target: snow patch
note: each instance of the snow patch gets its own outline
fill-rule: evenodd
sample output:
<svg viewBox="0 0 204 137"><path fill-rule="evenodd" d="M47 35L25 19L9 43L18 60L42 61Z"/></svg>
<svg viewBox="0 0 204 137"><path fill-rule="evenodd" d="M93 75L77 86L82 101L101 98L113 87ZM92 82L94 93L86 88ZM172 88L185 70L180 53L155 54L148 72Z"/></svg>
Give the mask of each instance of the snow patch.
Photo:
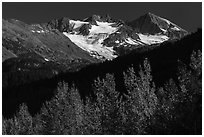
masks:
<svg viewBox="0 0 204 137"><path fill-rule="evenodd" d="M77 20L76 21L74 20L70 20L69 24L70 22L71 26L72 24L74 28L72 29L76 29L80 27L85 24L89 24L89 22L85 22Z"/></svg>
<svg viewBox="0 0 204 137"><path fill-rule="evenodd" d="M177 31L181 31L180 30L179 28L175 26L176 27L170 28Z"/></svg>
<svg viewBox="0 0 204 137"><path fill-rule="evenodd" d="M45 31L38 31L38 30L35 32L40 33Z"/></svg>
<svg viewBox="0 0 204 137"><path fill-rule="evenodd" d="M170 38L165 35L150 35L138 34L139 38L140 36L141 42L142 42L149 45L154 44L161 43L169 39Z"/></svg>
<svg viewBox="0 0 204 137"><path fill-rule="evenodd" d="M138 45L138 42L135 40L129 37L124 41L127 43L133 45Z"/></svg>
<svg viewBox="0 0 204 137"><path fill-rule="evenodd" d="M45 58L44 59L45 61L49 61L49 59Z"/></svg>
<svg viewBox="0 0 204 137"><path fill-rule="evenodd" d="M168 31L162 28L160 28L163 32L167 32Z"/></svg>
<svg viewBox="0 0 204 137"><path fill-rule="evenodd" d="M34 31L36 30L31 30L31 32L36 33L48 33L50 31L46 30L38 30Z"/></svg>

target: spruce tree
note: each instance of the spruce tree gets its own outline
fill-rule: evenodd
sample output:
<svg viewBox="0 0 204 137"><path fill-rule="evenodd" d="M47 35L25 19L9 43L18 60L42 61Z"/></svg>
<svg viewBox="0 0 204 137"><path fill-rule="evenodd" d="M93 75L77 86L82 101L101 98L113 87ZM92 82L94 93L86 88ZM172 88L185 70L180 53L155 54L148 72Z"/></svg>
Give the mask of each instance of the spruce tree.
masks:
<svg viewBox="0 0 204 137"><path fill-rule="evenodd" d="M43 124L43 134L83 134L81 127L82 127L83 113L83 104L80 96L77 90L73 87L69 90L67 83L60 83L58 87L56 96L50 101L45 104L41 111L41 120Z"/></svg>
<svg viewBox="0 0 204 137"><path fill-rule="evenodd" d="M95 80L93 87L94 87L94 91L96 95L96 104L98 111L99 109L99 114L101 122L102 130L102 134L121 134L120 132L121 120L121 116L119 112L119 101L118 103L119 92L116 91L115 87L115 83L114 76L110 74L106 74L106 75L105 79L99 79Z"/></svg>
<svg viewBox="0 0 204 137"><path fill-rule="evenodd" d="M33 125L33 121L32 117L28 111L28 108L26 104L22 104L20 107L20 109L18 113L13 117L15 118L9 119L7 120L3 119L3 134L18 135L28 135L35 134L34 132Z"/></svg>
<svg viewBox="0 0 204 137"><path fill-rule="evenodd" d="M152 83L151 69L150 65L147 59L146 60L145 58L143 67L140 66L139 76L137 76L134 70L134 68L129 68L128 73L124 73L124 77L125 83L128 93L126 96L127 100L125 102L125 109L127 120L126 119L127 129L127 134L146 134L145 128L146 129L150 123L150 121L153 117L157 106L158 101L155 92L155 86L153 82Z"/></svg>

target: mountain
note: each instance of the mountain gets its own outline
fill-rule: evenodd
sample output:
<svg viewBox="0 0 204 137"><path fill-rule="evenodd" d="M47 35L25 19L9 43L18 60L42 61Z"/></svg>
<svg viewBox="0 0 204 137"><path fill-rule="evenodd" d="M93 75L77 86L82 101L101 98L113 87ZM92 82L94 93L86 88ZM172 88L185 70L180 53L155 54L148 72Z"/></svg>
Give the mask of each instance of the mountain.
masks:
<svg viewBox="0 0 204 137"><path fill-rule="evenodd" d="M29 25L21 21L12 19L10 20L3 20L3 51L3 61L12 57L32 57L30 56L46 61L52 61L67 66L71 63L76 62L87 62L87 64L100 61L101 60L111 60L119 56L127 53L134 49L154 44L157 45L168 40L178 39L186 35L187 31L167 20L151 13L148 13L135 20L125 23L124 21L112 18L108 15L103 16L97 15L93 15L82 20L75 20L65 17L58 19L54 19L48 22L49 23L33 24Z"/></svg>
<svg viewBox="0 0 204 137"><path fill-rule="evenodd" d="M24 84L30 81L36 81L42 78L49 78L66 71L78 71L88 65L115 59L116 58L130 53L135 50L142 51L140 49L151 50L159 46L165 41L177 40L188 34L188 32L168 20L155 15L151 13L148 13L135 20L129 22L125 22L119 19L114 19L108 15L103 16L97 15L92 15L82 20L76 20L65 17L54 19L46 23L34 24L27 24L21 21L14 19L2 20L2 50L3 72L4 82L3 86L8 86L15 83ZM17 76L25 80L21 81L14 77ZM35 73L36 78L32 77ZM16 81L12 81L13 78Z"/></svg>
<svg viewBox="0 0 204 137"><path fill-rule="evenodd" d="M158 34L163 34L167 36L171 39L178 38L180 38L187 34L187 31L183 29L177 25L173 23L168 20L158 16L154 14L149 12L150 13L144 14L146 15L141 16L137 19L134 20L130 22L128 22L128 24L139 32L145 34L149 34L153 35Z"/></svg>
<svg viewBox="0 0 204 137"><path fill-rule="evenodd" d="M166 19L162 18L151 13L148 13L130 22L125 23L124 21L113 19L108 15L104 16L97 15L93 15L81 21L81 20L62 19L51 21L47 25L55 28L59 30L66 36L74 43L85 51L89 52L92 57L102 60L111 60L121 55L125 54L134 49L154 44L157 45L165 41L179 39L188 34L188 32L171 22Z"/></svg>
<svg viewBox="0 0 204 137"><path fill-rule="evenodd" d="M116 58L131 53L132 51L151 50L157 47L165 41L177 40L183 37L188 33L180 27L171 22L166 19L162 18L151 13L148 13L135 20L129 22L125 22L121 20L112 18L108 15L103 16L97 15L93 15L82 20L75 20L65 17L54 19L46 23L34 24L27 24L16 19L2 20L2 44L3 78L4 80L3 87L7 87L13 85L25 84L26 83L36 81L43 78L50 78L63 72L79 71L79 70L88 65L115 59Z"/></svg>

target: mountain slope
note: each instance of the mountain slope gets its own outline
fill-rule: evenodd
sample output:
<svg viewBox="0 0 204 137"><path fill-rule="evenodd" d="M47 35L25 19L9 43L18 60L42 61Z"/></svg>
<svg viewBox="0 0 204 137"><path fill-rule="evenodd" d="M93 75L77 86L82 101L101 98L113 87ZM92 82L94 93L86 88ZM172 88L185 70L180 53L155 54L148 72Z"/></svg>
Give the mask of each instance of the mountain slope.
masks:
<svg viewBox="0 0 204 137"><path fill-rule="evenodd" d="M40 59L44 59L44 61L51 61L60 63L66 66L74 61L79 61L94 62L97 60L93 58L88 54L88 53L80 48L70 41L70 40L57 30L48 30L44 28L43 28L39 25L28 25L24 23L17 20L3 20L3 32L2 30L3 38L3 47L17 57L23 57ZM8 54L6 58L10 58Z"/></svg>

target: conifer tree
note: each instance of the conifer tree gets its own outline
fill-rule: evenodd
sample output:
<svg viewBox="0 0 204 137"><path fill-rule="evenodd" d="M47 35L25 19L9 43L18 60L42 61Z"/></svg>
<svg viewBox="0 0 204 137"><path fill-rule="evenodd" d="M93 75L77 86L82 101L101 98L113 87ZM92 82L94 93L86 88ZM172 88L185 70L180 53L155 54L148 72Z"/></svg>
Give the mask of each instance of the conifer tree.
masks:
<svg viewBox="0 0 204 137"><path fill-rule="evenodd" d="M3 134L18 135L29 135L34 134L33 126L33 122L32 117L28 111L28 108L26 104L22 104L19 111L14 118L10 119L7 120L3 119Z"/></svg>
<svg viewBox="0 0 204 137"><path fill-rule="evenodd" d="M181 104L178 108L178 110L183 113L178 114L179 117L180 115L180 124L186 126L183 126L183 131L190 133L197 134L201 134L202 122L201 124L200 119L202 119L202 54L200 50L199 49L196 53L194 50L191 56L190 68L185 64L181 62L180 63L178 77L181 90L181 96L182 96L180 100Z"/></svg>
<svg viewBox="0 0 204 137"><path fill-rule="evenodd" d="M125 103L126 114L127 120L126 119L127 127L127 133L130 134L145 134L145 129L149 124L150 119L152 118L156 109L157 105L157 97L155 93L155 86L153 82L152 83L151 69L150 65L147 59L146 60L145 58L143 67L140 66L139 76L136 76L135 72L133 68L129 68L128 73L124 73L124 77L125 83L128 93L126 96L127 97L127 101Z"/></svg>
<svg viewBox="0 0 204 137"><path fill-rule="evenodd" d="M43 125L43 130L44 134L83 134L82 129L81 131L83 116L83 104L79 94L77 90L74 88L69 89L67 83L60 83L58 87L56 96L42 108L41 114L41 118Z"/></svg>
<svg viewBox="0 0 204 137"><path fill-rule="evenodd" d="M102 134L102 129L101 114L99 108L99 107L95 101L92 101L90 97L89 98L87 97L85 102L84 111L84 128L86 132L85 134L95 134L97 135Z"/></svg>
<svg viewBox="0 0 204 137"><path fill-rule="evenodd" d="M96 95L96 103L97 107L99 110L99 114L101 121L102 130L102 134L120 134L119 131L120 133L121 116L119 112L119 104L118 100L119 94L120 93L115 90L115 85L114 76L110 74L107 74L104 80L103 78L102 80L98 78L94 83L94 91Z"/></svg>

